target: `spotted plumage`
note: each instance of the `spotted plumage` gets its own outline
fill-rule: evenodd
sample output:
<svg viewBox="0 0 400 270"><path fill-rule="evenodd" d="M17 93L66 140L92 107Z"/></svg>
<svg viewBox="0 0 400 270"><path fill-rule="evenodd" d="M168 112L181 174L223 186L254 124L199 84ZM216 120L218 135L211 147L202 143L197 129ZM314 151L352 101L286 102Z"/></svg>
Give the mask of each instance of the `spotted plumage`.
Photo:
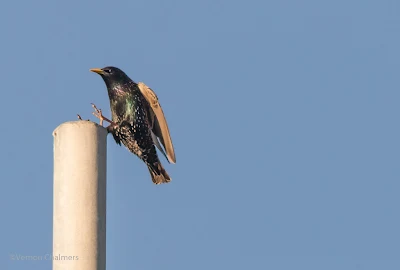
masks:
<svg viewBox="0 0 400 270"><path fill-rule="evenodd" d="M131 152L138 156L148 167L152 180L155 184L166 183L171 181L170 177L163 167L158 157L155 147L155 144L167 158L168 161L175 163L175 156L169 134L168 127L167 129L168 133L162 133L159 128L165 121L162 114L163 122L158 121L157 115L158 111L154 112L153 108L157 109L148 101L147 96L143 94L137 83L132 80L121 70L115 67L107 67L100 69L91 69L91 71L98 73L103 79L107 87L109 97L112 116L112 121L102 117L112 123L106 128L113 136L117 144L121 145L121 142ZM166 147L167 156L159 143L158 138L164 146L166 141L171 143L172 151Z"/></svg>

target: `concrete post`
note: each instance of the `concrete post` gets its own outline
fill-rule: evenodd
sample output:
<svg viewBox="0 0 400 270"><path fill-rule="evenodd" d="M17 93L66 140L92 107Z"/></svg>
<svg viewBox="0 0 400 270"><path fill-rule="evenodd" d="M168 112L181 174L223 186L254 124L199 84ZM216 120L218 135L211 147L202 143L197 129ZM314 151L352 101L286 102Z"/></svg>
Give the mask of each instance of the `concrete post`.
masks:
<svg viewBox="0 0 400 270"><path fill-rule="evenodd" d="M92 122L80 120L61 124L53 131L54 143L54 178L53 201L53 270L105 270L106 266L106 163L107 133L106 129Z"/></svg>

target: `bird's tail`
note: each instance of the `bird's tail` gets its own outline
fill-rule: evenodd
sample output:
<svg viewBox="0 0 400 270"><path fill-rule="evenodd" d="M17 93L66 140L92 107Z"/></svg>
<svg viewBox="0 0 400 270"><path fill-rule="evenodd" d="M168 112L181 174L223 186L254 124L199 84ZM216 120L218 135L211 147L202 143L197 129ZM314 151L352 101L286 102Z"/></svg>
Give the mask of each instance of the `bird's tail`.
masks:
<svg viewBox="0 0 400 270"><path fill-rule="evenodd" d="M171 181L171 179L167 172L165 170L160 162L159 161L152 164L149 164L147 165L153 182L154 184L158 185L162 183L167 183Z"/></svg>

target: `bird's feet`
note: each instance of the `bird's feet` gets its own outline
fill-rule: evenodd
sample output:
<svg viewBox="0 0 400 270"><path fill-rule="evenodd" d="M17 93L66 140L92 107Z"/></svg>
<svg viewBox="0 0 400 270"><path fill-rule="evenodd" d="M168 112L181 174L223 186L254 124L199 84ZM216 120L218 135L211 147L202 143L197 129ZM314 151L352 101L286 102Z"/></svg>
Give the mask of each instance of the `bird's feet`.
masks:
<svg viewBox="0 0 400 270"><path fill-rule="evenodd" d="M100 125L103 126L103 121L109 122L111 124L106 128L108 129L117 125L117 124L107 118L102 115L102 113L101 109L98 109L95 104L91 103L92 106L95 111L95 112L91 113L96 117L99 118L100 122Z"/></svg>
<svg viewBox="0 0 400 270"><path fill-rule="evenodd" d="M77 116L79 120L83 120L81 116L78 114L77 115ZM88 118L87 121L90 121Z"/></svg>
<svg viewBox="0 0 400 270"><path fill-rule="evenodd" d="M101 109L98 109L95 104L91 103L92 106L95 111L96 112L92 112L92 113L95 117L99 118L100 122L99 123L102 127L103 125L103 121L105 120L103 114L102 116L102 112Z"/></svg>

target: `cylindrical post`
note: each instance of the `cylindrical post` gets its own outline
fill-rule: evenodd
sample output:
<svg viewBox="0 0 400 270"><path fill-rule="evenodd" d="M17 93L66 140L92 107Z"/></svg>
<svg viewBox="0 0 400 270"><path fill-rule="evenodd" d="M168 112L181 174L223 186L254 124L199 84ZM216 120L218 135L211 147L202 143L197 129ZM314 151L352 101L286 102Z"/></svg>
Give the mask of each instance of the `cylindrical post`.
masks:
<svg viewBox="0 0 400 270"><path fill-rule="evenodd" d="M106 266L106 146L107 133L106 129L92 122L81 120L61 124L53 131L54 143L54 177L53 200L53 270L105 270Z"/></svg>

